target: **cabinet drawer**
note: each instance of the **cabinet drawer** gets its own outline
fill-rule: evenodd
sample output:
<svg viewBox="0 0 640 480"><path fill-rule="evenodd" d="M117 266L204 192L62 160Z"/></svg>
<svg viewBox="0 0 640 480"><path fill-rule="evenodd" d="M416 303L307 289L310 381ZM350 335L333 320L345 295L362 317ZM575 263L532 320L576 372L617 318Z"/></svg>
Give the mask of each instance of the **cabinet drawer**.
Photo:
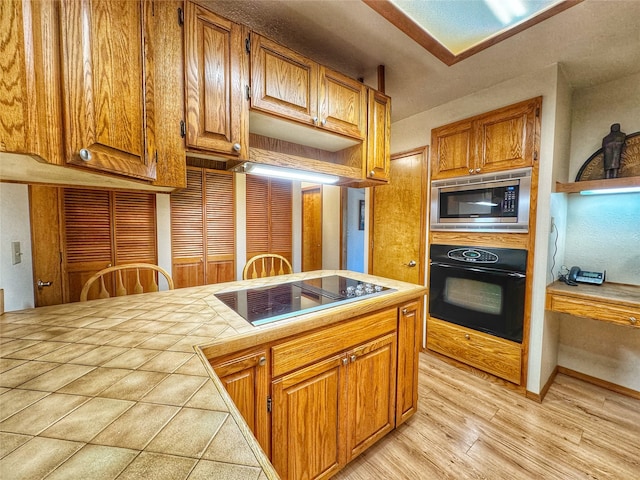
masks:
<svg viewBox="0 0 640 480"><path fill-rule="evenodd" d="M549 310L560 312L582 317L611 322L623 325L630 325L640 327L640 311L629 307L619 306L609 303L590 301L583 299L559 295L551 295L547 301Z"/></svg>
<svg viewBox="0 0 640 480"><path fill-rule="evenodd" d="M514 383L520 384L521 370L521 345L513 342L429 317L427 324L427 348L453 358Z"/></svg>
<svg viewBox="0 0 640 480"><path fill-rule="evenodd" d="M390 309L347 322L329 327L294 339L272 347L272 360L273 376L276 377L354 346L395 330L397 325L397 309Z"/></svg>

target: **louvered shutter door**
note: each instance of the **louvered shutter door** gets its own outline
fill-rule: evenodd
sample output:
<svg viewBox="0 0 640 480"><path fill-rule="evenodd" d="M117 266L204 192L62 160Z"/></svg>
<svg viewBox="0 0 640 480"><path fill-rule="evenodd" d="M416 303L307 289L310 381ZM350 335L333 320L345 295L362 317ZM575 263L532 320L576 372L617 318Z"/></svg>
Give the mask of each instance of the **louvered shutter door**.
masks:
<svg viewBox="0 0 640 480"><path fill-rule="evenodd" d="M191 286L202 285L204 281L204 216L202 195L203 179L202 169L187 168L187 188L171 195L172 261L173 265L172 274L176 288Z"/></svg>
<svg viewBox="0 0 640 480"><path fill-rule="evenodd" d="M144 263L157 264L156 222L156 215L155 194L124 192L114 192L114 208L115 216L114 231L115 243L114 256L116 265L140 262ZM154 281L157 285L157 273L149 270L140 273L140 281L146 292ZM123 282L128 291L132 291L137 279L135 270L126 270L123 275Z"/></svg>
<svg viewBox="0 0 640 480"><path fill-rule="evenodd" d="M271 229L270 248L271 253L277 253L292 261L292 189L291 182L287 181L270 179L270 225Z"/></svg>
<svg viewBox="0 0 640 480"><path fill-rule="evenodd" d="M63 276L65 280L65 302L78 301L80 292L85 281L94 273L112 263L111 210L109 191L75 189L67 188L62 190L63 194L63 223L65 260L63 271Z"/></svg>
<svg viewBox="0 0 640 480"><path fill-rule="evenodd" d="M204 197L206 216L206 236L207 252L206 283L211 284L235 280L235 234L234 211L234 187L233 174L224 172L217 172L205 169L205 184Z"/></svg>
<svg viewBox="0 0 640 480"><path fill-rule="evenodd" d="M248 175L246 175L246 226L247 260L258 254L269 253L269 240L270 236L269 225L269 179Z"/></svg>

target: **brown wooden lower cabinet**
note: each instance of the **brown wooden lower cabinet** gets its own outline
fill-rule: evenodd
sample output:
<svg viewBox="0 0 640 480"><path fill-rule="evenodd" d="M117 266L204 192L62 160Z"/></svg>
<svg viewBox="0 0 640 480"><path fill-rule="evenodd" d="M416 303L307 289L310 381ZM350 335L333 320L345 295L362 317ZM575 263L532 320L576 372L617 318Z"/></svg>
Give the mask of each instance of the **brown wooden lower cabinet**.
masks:
<svg viewBox="0 0 640 480"><path fill-rule="evenodd" d="M427 348L519 385L521 381L522 348L520 344L504 339L437 319L429 316L427 322Z"/></svg>
<svg viewBox="0 0 640 480"><path fill-rule="evenodd" d="M417 366L420 338L421 302L413 301L396 308L389 308L244 352L209 361L282 479L329 479L349 462L413 414L417 404Z"/></svg>

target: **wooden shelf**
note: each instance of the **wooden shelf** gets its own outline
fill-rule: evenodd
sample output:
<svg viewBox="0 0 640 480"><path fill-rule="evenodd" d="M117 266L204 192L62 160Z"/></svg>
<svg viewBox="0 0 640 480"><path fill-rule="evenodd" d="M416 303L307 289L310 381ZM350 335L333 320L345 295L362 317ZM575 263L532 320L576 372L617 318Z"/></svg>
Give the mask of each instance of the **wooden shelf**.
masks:
<svg viewBox="0 0 640 480"><path fill-rule="evenodd" d="M614 188L633 187L640 187L640 176L635 176L633 177L627 177L611 179L607 179L583 181L566 183L556 182L556 187L555 191L558 193L578 193L584 190L594 190Z"/></svg>
<svg viewBox="0 0 640 480"><path fill-rule="evenodd" d="M621 325L627 325L636 328L640 327L640 285L629 285L606 282L600 286L581 284L577 286L568 286L561 282L557 281L546 287L546 310L570 314L576 316L595 319Z"/></svg>

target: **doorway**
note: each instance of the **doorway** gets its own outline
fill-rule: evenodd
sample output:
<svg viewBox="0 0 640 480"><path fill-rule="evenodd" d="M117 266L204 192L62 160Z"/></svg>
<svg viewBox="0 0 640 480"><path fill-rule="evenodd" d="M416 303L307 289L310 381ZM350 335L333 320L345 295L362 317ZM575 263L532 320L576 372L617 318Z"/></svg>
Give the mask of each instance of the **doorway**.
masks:
<svg viewBox="0 0 640 480"><path fill-rule="evenodd" d="M365 273L365 228L366 196L364 188L343 188L343 204L345 207L343 217L343 268L353 271Z"/></svg>
<svg viewBox="0 0 640 480"><path fill-rule="evenodd" d="M302 271L322 270L322 186L315 186L302 188Z"/></svg>

